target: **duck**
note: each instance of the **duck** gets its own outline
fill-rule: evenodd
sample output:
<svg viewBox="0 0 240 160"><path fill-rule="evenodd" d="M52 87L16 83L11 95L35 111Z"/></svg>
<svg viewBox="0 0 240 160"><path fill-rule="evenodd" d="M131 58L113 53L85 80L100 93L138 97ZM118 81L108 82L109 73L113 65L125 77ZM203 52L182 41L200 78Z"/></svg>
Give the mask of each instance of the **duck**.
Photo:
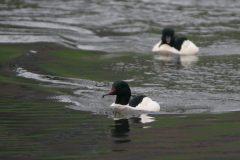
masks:
<svg viewBox="0 0 240 160"><path fill-rule="evenodd" d="M164 28L162 31L162 36L160 41L157 44L156 43L152 49L152 52L167 52L179 54L188 55L195 55L199 52L199 48L192 42L185 37L178 37L173 34L175 33L173 28Z"/></svg>
<svg viewBox="0 0 240 160"><path fill-rule="evenodd" d="M113 107L119 107L121 108L126 107L134 110L138 110L155 111L160 111L160 105L155 101L154 101L150 98L144 95L137 96L133 96L131 93L131 90L127 82L120 80L116 80L112 85L111 91L108 93L103 95L102 98L103 98L108 95L116 95L116 99L114 103L110 106Z"/></svg>

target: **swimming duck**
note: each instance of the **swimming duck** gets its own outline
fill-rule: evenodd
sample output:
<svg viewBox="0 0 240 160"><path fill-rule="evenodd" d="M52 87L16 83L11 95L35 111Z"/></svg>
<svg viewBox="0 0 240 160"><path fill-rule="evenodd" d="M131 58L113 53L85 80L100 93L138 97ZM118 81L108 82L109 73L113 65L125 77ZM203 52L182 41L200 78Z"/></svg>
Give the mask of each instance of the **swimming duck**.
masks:
<svg viewBox="0 0 240 160"><path fill-rule="evenodd" d="M162 37L161 39L152 49L153 52L162 51L180 54L191 55L195 55L199 52L199 48L192 42L185 37L178 37L174 36L174 30L171 28L164 28L162 31Z"/></svg>
<svg viewBox="0 0 240 160"><path fill-rule="evenodd" d="M127 82L119 80L117 81L116 81L112 84L112 88L110 92L102 96L104 99L104 96L109 95L116 95L116 99L114 103L110 106L115 107L127 107L133 109L141 110L154 111L160 111L160 106L157 102L153 101L148 97L144 95L138 96L134 96L132 97L134 98L130 99L132 95L131 96L131 91L129 86Z"/></svg>

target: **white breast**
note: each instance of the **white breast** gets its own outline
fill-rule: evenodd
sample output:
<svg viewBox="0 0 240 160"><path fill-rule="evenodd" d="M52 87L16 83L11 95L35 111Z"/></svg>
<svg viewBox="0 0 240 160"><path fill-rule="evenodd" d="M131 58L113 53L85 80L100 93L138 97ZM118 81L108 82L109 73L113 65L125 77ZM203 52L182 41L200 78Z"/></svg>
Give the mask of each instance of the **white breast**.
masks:
<svg viewBox="0 0 240 160"><path fill-rule="evenodd" d="M139 104L138 105L137 107L136 105L136 109L140 110L155 111L160 111L160 106L157 102L153 101L148 97L143 98L143 101Z"/></svg>
<svg viewBox="0 0 240 160"><path fill-rule="evenodd" d="M184 41L181 47L180 53L182 54L191 55L195 55L199 52L199 48L192 42L188 40L187 40L185 41Z"/></svg>
<svg viewBox="0 0 240 160"><path fill-rule="evenodd" d="M162 51L163 52L178 53L179 55L180 52L176 49L175 48L170 46L166 44L164 44L159 47L159 45L160 45L162 41L161 41L157 43L152 49L153 52L157 52Z"/></svg>
<svg viewBox="0 0 240 160"><path fill-rule="evenodd" d="M122 105L114 103L110 106L116 108L117 108L121 110L129 109L138 110L154 111L160 111L160 106L157 102L153 101L148 97L144 97L146 98L143 98L143 101L135 107L132 107L128 105Z"/></svg>
<svg viewBox="0 0 240 160"><path fill-rule="evenodd" d="M130 105L126 105L116 104L115 101L112 105L111 103L111 107L113 107L121 109L131 109L136 110L136 108L134 107L128 106Z"/></svg>
<svg viewBox="0 0 240 160"><path fill-rule="evenodd" d="M180 54L191 55L195 55L199 52L199 48L192 42L188 40L187 40L185 41L184 41L181 47L181 50L179 51L173 47L170 46L166 44L164 44L159 47L159 46L161 43L161 41L156 44L152 49L153 52L164 52L175 53Z"/></svg>

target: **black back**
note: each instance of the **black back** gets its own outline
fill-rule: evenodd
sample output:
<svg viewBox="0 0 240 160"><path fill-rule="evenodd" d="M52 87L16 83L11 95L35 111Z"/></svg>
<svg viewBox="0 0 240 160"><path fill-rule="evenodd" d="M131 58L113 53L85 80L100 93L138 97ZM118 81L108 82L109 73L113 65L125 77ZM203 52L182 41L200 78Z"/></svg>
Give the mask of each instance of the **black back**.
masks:
<svg viewBox="0 0 240 160"><path fill-rule="evenodd" d="M135 107L140 103L142 102L143 98L147 97L144 95L140 95L142 96L134 96L132 97L134 98L130 99L129 104L129 106L134 107Z"/></svg>
<svg viewBox="0 0 240 160"><path fill-rule="evenodd" d="M174 49L175 48L180 51L181 49L181 47L184 41L188 39L185 37L175 37L174 45Z"/></svg>

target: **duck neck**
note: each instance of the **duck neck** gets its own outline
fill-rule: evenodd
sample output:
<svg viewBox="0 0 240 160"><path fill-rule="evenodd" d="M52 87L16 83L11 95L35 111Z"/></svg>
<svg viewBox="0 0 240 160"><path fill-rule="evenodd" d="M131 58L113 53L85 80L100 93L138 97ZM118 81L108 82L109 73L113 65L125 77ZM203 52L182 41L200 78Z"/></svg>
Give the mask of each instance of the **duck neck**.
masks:
<svg viewBox="0 0 240 160"><path fill-rule="evenodd" d="M128 95L120 96L119 95L116 97L115 104L126 105L129 103L130 97L132 95Z"/></svg>

